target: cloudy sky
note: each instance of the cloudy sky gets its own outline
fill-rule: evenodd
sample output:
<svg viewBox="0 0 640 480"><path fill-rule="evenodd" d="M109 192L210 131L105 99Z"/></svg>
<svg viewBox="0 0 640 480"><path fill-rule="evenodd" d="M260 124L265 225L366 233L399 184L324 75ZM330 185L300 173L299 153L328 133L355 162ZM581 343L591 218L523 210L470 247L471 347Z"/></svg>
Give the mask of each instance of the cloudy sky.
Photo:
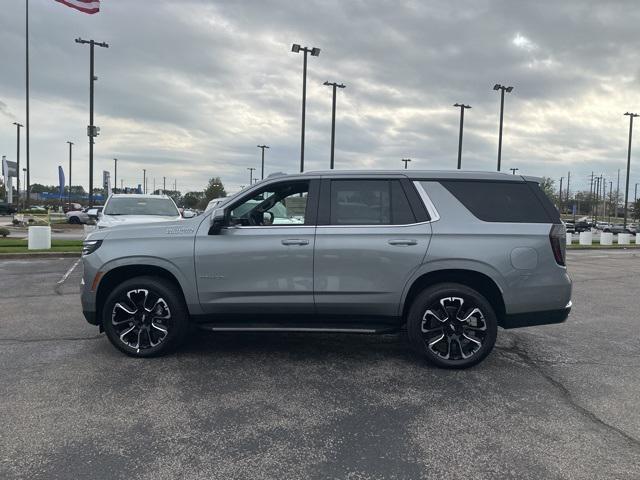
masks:
<svg viewBox="0 0 640 480"><path fill-rule="evenodd" d="M50 0L30 0L31 70L31 182L56 183L58 165L67 166L67 140L75 141L73 181L88 184L88 47L73 43L76 36L109 42L109 49L96 49L96 124L102 128L95 147L95 183L100 183L102 169L112 170L114 157L119 158L118 177L131 186L142 182L142 168L160 185L164 175L182 191L202 189L210 176L220 176L231 191L249 182L247 167L260 167L258 144L268 143L266 172L299 170L302 55L289 52L292 42L321 48L321 56L308 58L306 169L329 168L331 88L321 85L325 80L343 82L348 87L339 92L336 133L336 168L402 168L401 157L412 158L411 168L448 169L456 167L459 113L451 104L462 101L473 107L465 113L463 169L490 170L496 169L499 95L491 89L496 82L516 87L506 98L502 169L517 167L521 173L559 178L571 171L573 186L587 189L591 170L615 182L618 168L625 175L628 123L625 111L640 111L640 9L637 2L472 0L466 1L308 1L102 0L100 14L87 15ZM0 152L15 160L15 120L24 123L24 0L3 0L0 22ZM631 191L640 178L640 147L632 151Z"/></svg>

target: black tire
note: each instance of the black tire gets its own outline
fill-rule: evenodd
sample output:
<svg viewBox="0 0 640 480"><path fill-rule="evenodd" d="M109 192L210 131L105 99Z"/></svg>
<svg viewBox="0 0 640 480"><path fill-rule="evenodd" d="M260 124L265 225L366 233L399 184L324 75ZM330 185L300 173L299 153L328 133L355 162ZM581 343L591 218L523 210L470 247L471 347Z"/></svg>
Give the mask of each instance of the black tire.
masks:
<svg viewBox="0 0 640 480"><path fill-rule="evenodd" d="M69 218L69 223L72 224L80 224L81 222L78 216L73 216Z"/></svg>
<svg viewBox="0 0 640 480"><path fill-rule="evenodd" d="M189 330L189 321L187 308L179 291L172 283L162 278L145 276L130 279L117 286L109 295L102 309L102 322L106 335L114 346L128 355L136 357L150 357L163 355L172 352L182 343Z"/></svg>
<svg viewBox="0 0 640 480"><path fill-rule="evenodd" d="M407 320L407 333L408 339L413 348L431 363L439 367L459 369L471 367L482 361L492 351L497 335L497 318L491 305L480 293L464 285L453 283L444 283L428 287L415 298L409 310Z"/></svg>

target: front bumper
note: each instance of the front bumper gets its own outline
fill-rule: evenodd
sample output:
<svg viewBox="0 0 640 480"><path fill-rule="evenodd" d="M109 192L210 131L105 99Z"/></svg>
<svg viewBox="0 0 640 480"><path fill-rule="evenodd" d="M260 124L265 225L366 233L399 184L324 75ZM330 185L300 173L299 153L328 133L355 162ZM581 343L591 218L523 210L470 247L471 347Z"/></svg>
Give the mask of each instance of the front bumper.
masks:
<svg viewBox="0 0 640 480"><path fill-rule="evenodd" d="M552 310L505 315L500 324L503 328L508 329L551 324L563 323L569 316L572 307L572 303L570 300L564 309Z"/></svg>

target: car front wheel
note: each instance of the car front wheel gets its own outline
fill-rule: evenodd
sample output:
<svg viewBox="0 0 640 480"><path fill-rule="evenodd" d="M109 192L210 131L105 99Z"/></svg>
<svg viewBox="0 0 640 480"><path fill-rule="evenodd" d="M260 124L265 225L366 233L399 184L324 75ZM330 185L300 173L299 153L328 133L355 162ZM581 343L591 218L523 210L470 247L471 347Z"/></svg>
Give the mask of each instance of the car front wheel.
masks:
<svg viewBox="0 0 640 480"><path fill-rule="evenodd" d="M475 365L484 359L492 350L497 336L497 319L491 304L478 292L464 285L453 283L446 283L429 287L419 294L411 305L407 320L407 332L409 340L413 347L431 363L443 368L466 368Z"/></svg>
<svg viewBox="0 0 640 480"><path fill-rule="evenodd" d="M148 357L166 354L178 347L188 332L188 313L181 295L173 284L162 278L150 277L136 277L121 284L112 291L104 304L102 316L103 326L108 338L114 346L126 354L137 357Z"/></svg>

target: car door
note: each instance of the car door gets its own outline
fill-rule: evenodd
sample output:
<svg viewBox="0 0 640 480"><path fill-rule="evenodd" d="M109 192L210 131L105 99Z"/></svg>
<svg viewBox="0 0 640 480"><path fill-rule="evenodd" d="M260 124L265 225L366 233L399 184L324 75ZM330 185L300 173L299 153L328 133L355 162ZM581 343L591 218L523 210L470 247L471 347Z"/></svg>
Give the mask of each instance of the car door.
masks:
<svg viewBox="0 0 640 480"><path fill-rule="evenodd" d="M334 178L322 180L314 262L314 277L316 312L322 316L365 316L371 319L378 317L392 317L397 315L402 291L411 274L423 262L432 233L428 215L411 182L405 178L382 178L378 177L360 178Z"/></svg>
<svg viewBox="0 0 640 480"><path fill-rule="evenodd" d="M319 179L309 179L272 182L262 187L253 188L246 194L223 206L227 225L217 234L209 234L209 217L200 225L195 242L195 268L199 298L204 313L220 315L250 314L265 319L272 315L314 314L313 289L313 255Z"/></svg>

